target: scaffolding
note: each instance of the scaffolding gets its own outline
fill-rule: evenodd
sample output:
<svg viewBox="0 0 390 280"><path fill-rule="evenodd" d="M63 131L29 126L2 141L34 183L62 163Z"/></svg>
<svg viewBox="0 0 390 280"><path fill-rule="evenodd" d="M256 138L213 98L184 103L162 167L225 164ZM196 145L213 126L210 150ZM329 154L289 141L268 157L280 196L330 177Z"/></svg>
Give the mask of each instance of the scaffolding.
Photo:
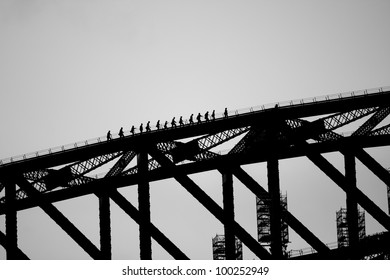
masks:
<svg viewBox="0 0 390 280"><path fill-rule="evenodd" d="M262 198L256 197L257 213L257 219L258 237L258 241L261 245L270 250L271 242L271 229L270 222L271 218L270 209L271 201L270 197L260 197ZM289 236L288 227L287 223L282 220L281 223L281 236L283 251L285 254L287 250L287 245L289 241ZM287 211L287 195L280 195L280 203L282 211Z"/></svg>
<svg viewBox="0 0 390 280"><path fill-rule="evenodd" d="M347 209L345 208L340 208L340 210L336 212L337 234L337 239L338 247L348 247L349 245L348 223L347 220ZM364 211L358 211L358 232L359 240L360 240L364 239L366 235L365 230L365 215Z"/></svg>
<svg viewBox="0 0 390 280"><path fill-rule="evenodd" d="M213 260L226 260L225 249L225 236L223 235L216 234L216 235L213 239L212 237L213 256ZM242 243L236 236L235 238L235 255L236 255L235 259L237 260L241 260L243 259L242 250Z"/></svg>

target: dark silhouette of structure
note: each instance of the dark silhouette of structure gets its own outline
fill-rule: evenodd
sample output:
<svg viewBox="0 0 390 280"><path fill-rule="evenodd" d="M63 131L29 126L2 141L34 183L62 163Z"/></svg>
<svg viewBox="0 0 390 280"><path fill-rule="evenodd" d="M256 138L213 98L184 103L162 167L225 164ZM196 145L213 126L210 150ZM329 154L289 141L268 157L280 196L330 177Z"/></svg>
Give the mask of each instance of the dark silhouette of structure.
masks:
<svg viewBox="0 0 390 280"><path fill-rule="evenodd" d="M242 242L237 238L235 238L235 240L234 247L230 249L231 248L226 248L226 244L225 237L224 235L218 235L218 234L212 239L213 253L213 260L225 260L230 259L241 260L243 259L242 248ZM231 256L228 255L231 254ZM230 250L231 252L228 251Z"/></svg>
<svg viewBox="0 0 390 280"><path fill-rule="evenodd" d="M389 255L390 241L390 217L357 186L356 159L384 183L383 194L387 195L386 186L390 186L390 173L377 160L367 153L365 149L390 145L390 88L369 90L280 103L276 111L274 105L255 107L228 117L226 108L222 117L209 122L202 122L161 130L153 130L149 133L140 133L128 136L110 141L101 141L104 137L25 155L0 160L0 215L5 215L5 233L0 231L0 245L6 249L8 259L27 259L28 257L18 243L17 213L39 207L54 221L93 259L108 259L112 258L110 205L114 203L139 225L140 259L152 259L152 238L175 259L188 259L187 255L151 221L150 183L170 178L174 179L195 199L223 224L227 259L235 259L234 250L237 238L260 259L346 259L384 257ZM346 216L348 244L339 248L330 248L286 208L280 195L279 161L297 157L305 157L334 182L346 195ZM56 207L55 203L89 195L99 199L100 243L97 247ZM233 186L233 176L242 182L258 201L257 206L262 211L257 223L266 222L264 229L269 228L269 233L263 232L259 236L267 236L268 240L260 240L250 234L236 221ZM215 170L221 174L223 205L219 205L192 180L188 175ZM386 230L382 233L360 238L358 205ZM308 253L293 254L285 250L285 230L287 226L312 247ZM240 166L262 162L266 163L268 189L262 186ZM136 185L138 192L138 207L133 206L117 189ZM339 152L344 159L345 173L341 172L322 155L329 152ZM230 140L234 143L228 152L221 154L213 151ZM102 170L105 166L108 170L103 176L93 176L94 170ZM350 130L350 123L354 128L353 133L341 133ZM191 139L186 142L180 139Z"/></svg>

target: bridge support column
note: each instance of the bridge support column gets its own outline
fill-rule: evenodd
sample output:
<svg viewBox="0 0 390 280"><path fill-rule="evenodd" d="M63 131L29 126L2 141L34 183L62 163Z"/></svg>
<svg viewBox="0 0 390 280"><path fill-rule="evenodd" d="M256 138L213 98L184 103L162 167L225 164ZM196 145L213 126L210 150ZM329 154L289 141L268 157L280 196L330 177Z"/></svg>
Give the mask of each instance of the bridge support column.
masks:
<svg viewBox="0 0 390 280"><path fill-rule="evenodd" d="M16 184L8 182L5 185L5 189L6 221L5 220L6 228L6 255L7 259L12 260L18 259L17 244L17 212L15 207L16 199Z"/></svg>
<svg viewBox="0 0 390 280"><path fill-rule="evenodd" d="M268 183L268 187L271 200L270 211L270 219L271 241L271 254L273 259L282 259L283 257L282 245L281 234L281 218L280 195L279 168L279 164L277 158L272 157L268 160L267 165Z"/></svg>
<svg viewBox="0 0 390 280"><path fill-rule="evenodd" d="M233 229L234 213L234 205L233 182L233 177L232 172L228 171L224 171L222 175L223 187L223 196L224 218L225 244L225 256L227 260L232 260L236 259L235 237Z"/></svg>
<svg viewBox="0 0 390 280"><path fill-rule="evenodd" d="M140 256L141 260L152 260L151 236L149 228L149 224L151 223L150 200L150 190L149 183L147 179L148 167L148 156L146 152L142 151L137 156L137 162L139 177L138 190L138 194L139 212L141 217L139 229L140 239Z"/></svg>
<svg viewBox="0 0 390 280"><path fill-rule="evenodd" d="M358 205L355 195L354 197L354 192L346 192L347 217L349 246L353 248L357 246L359 241L358 213ZM345 177L349 188L357 189L356 174L356 164L354 155L351 153L347 153L344 155L345 165ZM360 258L353 252L351 252L351 258Z"/></svg>
<svg viewBox="0 0 390 280"><path fill-rule="evenodd" d="M102 194L103 195L99 195L99 209L100 231L100 241L101 247L100 247L102 254L102 259L104 259L108 260L112 258L111 248L111 228L110 205L110 199L108 195Z"/></svg>

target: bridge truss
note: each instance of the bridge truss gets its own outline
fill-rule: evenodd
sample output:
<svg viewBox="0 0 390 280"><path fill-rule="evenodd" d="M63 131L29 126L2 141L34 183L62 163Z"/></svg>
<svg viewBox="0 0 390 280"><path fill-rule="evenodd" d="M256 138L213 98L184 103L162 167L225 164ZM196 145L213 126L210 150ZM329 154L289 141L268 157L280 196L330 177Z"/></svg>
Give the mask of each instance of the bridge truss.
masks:
<svg viewBox="0 0 390 280"><path fill-rule="evenodd" d="M224 230L226 259L235 259L236 237L260 259L282 259L291 257L283 250L282 227L285 223L313 248L312 254L305 255L304 258L336 259L363 258L373 254L388 254L390 250L389 242L390 217L358 188L356 177L356 158L386 185L390 187L390 175L386 168L366 152L366 148L390 145L390 89L381 89L328 96L252 108L245 112L237 111L198 123L187 123L166 129L154 129L144 133L139 132L110 140L100 139L42 152L0 161L0 215L5 215L5 232L0 232L0 243L6 250L8 259L29 259L18 245L17 213L21 211L39 207L93 259L111 259L112 252L110 204L114 203L139 225L140 259L152 259L152 238L158 243L175 259L188 259L187 255L158 228L151 221L150 183L170 178L175 179L185 190L223 224ZM306 157L337 185L346 195L348 234L349 243L347 247L332 249L327 246L287 209L280 204L279 161L296 157ZM270 210L270 250L266 249L235 220L235 210L233 190L233 177L237 178L258 198L268 205ZM100 247L95 246L53 203L69 200L82 196L95 196L99 199ZM221 174L223 203L222 207L217 203L192 180L188 175L216 170ZM358 216L358 205L362 208L387 230L379 237L370 241L359 239ZM265 162L267 166L268 189L262 186L243 169L242 165ZM117 189L137 185L138 195L138 207L134 207ZM340 152L344 159L345 174L341 172L322 155L329 152ZM216 152L219 146L235 140L234 145L224 152ZM97 175L93 172L105 168L106 172ZM354 127L353 131L344 131L346 127Z"/></svg>

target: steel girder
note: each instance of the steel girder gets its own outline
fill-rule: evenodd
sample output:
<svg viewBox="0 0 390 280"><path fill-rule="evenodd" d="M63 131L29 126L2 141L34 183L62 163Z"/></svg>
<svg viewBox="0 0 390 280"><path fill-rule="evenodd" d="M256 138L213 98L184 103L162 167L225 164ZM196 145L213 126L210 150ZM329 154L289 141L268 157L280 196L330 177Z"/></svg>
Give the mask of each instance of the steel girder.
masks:
<svg viewBox="0 0 390 280"><path fill-rule="evenodd" d="M0 245L4 247L7 251L10 250L16 251L15 252L15 259L24 260L29 260L28 256L22 251L18 247L14 248L9 248L9 247L8 243L6 239L7 239L6 235L2 232L0 230Z"/></svg>
<svg viewBox="0 0 390 280"><path fill-rule="evenodd" d="M268 144L269 134L273 126L278 130L276 141L283 150L278 157L283 158L282 152L288 156L305 155L322 170L344 190L348 193L357 197L359 203L375 218L389 230L389 221L365 195L355 191L347 190L346 178L321 156L321 150L316 147L325 147L332 141L332 149L345 153L344 146L345 140L357 143L352 150L353 155L357 158L386 183L390 181L388 172L363 150L364 144L360 141L372 138L374 142L376 138L388 140L377 136L390 135L390 124L375 129L378 124L388 116L390 107L383 107L383 103L374 104L369 102L366 109L363 101L358 108L334 114L312 121L296 118L285 118L283 108L274 110L269 113L271 124L255 121L248 125L207 135L186 143L175 141L162 141L157 143L157 148L152 149L152 158L148 164L148 175L151 180L172 176L186 188L190 186L196 189L194 196L213 214L223 220L223 209L216 208L212 201L202 195L198 188L187 176L187 170L201 171L210 168L218 168L234 162L228 159L237 157L242 158L248 157L253 148ZM111 190L118 201L116 188L137 182L139 176L137 166L126 171L126 167L136 155L137 146L129 150L104 154L113 158L106 162L100 161L100 156L91 158L87 161L92 162L85 165L80 161L71 169L72 164L58 170L43 168L23 173L17 178L21 193L29 188L32 195L19 195L19 200L15 203L17 211L26 200L27 205L32 202L42 207L40 200L47 202L56 201L57 194L74 193L84 194L95 193L100 197L105 193L105 199L112 198ZM327 253L328 248L297 221L288 212L281 215L291 226L295 227L300 235L320 253ZM246 136L224 157L209 150L214 147L248 131ZM86 175L98 167L120 156L122 156L107 173L104 178L98 179ZM349 136L342 135L335 130L362 118L372 116ZM241 234L245 238L239 226L233 223L234 230L237 235ZM102 252L92 249L88 249L90 253L94 252L101 257ZM109 182L113 183L105 192L103 185ZM71 175L64 176L66 170L71 170ZM55 189L61 184L68 189ZM0 213L4 213L4 206L0 204ZM256 248L258 255L262 254L261 249ZM339 109L343 108L340 103L336 105ZM314 140L314 143L308 143L307 140ZM186 163L176 164L187 159ZM264 160L268 157L265 150ZM41 193L38 200L34 196L39 197L37 192ZM125 208L130 213L128 204ZM175 255L183 257L179 252ZM239 160L234 166L240 165ZM79 188L85 188L81 193ZM322 108L319 112L326 112ZM256 161L255 157L249 161ZM247 238L248 243L253 242ZM94 186L101 186L94 189Z"/></svg>
<svg viewBox="0 0 390 280"><path fill-rule="evenodd" d="M228 223L230 224L234 231L236 236L251 250L261 259L270 259L270 254L264 248L235 221L230 220L231 216L227 217L224 213L223 209L216 203L198 186L186 175L181 173L176 170L176 166L164 155L156 149L151 149L150 154L166 168L170 169L173 174L173 177L193 196L211 213L223 224Z"/></svg>
<svg viewBox="0 0 390 280"><path fill-rule="evenodd" d="M37 190L28 182L21 176L16 177L16 182L20 187L24 191L35 200L42 209L47 214L82 248L94 259L101 259L102 257L100 250L82 233L54 206L50 203L46 201L42 198L42 194Z"/></svg>

